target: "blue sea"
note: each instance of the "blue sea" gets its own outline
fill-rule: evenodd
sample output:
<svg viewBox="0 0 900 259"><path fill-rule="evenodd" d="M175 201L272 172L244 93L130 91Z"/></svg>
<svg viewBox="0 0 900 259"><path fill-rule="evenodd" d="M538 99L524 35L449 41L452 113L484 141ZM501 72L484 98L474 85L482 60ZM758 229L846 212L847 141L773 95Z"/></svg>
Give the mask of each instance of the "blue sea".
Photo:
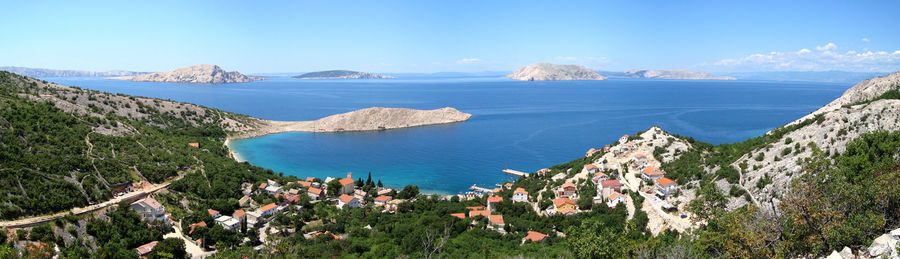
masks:
<svg viewBox="0 0 900 259"><path fill-rule="evenodd" d="M242 158L254 165L302 177L344 176L348 172L364 179L368 173L388 186L399 187L416 183L425 192L447 194L463 192L473 184L488 187L513 178L500 170L508 168L529 172L584 156L586 150L614 142L619 137L658 125L667 131L715 144L735 142L762 135L767 131L805 115L836 98L852 84L842 84L801 82L657 80L618 79L601 81L522 82L497 77L414 76L407 78L372 80L299 80L282 77L251 83L208 85L138 82L85 78L43 78L48 81L102 91L183 101L271 120L314 120L326 116L374 106L425 109L452 107L473 115L468 122L372 132L336 133L285 133L235 141L232 146Z"/></svg>

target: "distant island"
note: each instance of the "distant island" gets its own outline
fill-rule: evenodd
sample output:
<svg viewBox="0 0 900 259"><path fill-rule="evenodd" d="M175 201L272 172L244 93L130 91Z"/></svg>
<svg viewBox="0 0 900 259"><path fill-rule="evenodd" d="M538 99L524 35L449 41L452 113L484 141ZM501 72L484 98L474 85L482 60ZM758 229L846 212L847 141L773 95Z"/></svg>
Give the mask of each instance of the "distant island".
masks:
<svg viewBox="0 0 900 259"><path fill-rule="evenodd" d="M252 130L241 132L232 138L237 139L249 138L271 134L286 132L318 132L322 133L333 132L370 131L394 129L465 121L471 118L471 114L461 112L456 109L449 107L431 110L420 110L405 108L372 107L345 113L333 115L313 121L278 121L260 120L255 122Z"/></svg>
<svg viewBox="0 0 900 259"><path fill-rule="evenodd" d="M648 79L670 79L693 80L736 80L736 78L728 76L717 76L710 73L685 70L656 70L635 69L623 72L601 71L596 71L602 75L611 78L625 78Z"/></svg>
<svg viewBox="0 0 900 259"><path fill-rule="evenodd" d="M382 75L371 73L354 71L344 70L330 70L326 71L311 72L295 76L291 78L300 79L381 79L394 78L396 77Z"/></svg>
<svg viewBox="0 0 900 259"><path fill-rule="evenodd" d="M130 76L112 77L107 79L139 81L140 82L158 82L181 83L207 83L211 84L234 83L250 82L253 81L262 80L264 78L248 76L235 71L226 71L216 65L212 65L204 64L180 68L170 71Z"/></svg>
<svg viewBox="0 0 900 259"><path fill-rule="evenodd" d="M505 77L523 81L546 81L569 80L605 80L605 77L597 73L582 65L562 65L547 63L537 63L521 67L517 69Z"/></svg>
<svg viewBox="0 0 900 259"><path fill-rule="evenodd" d="M119 71L110 71L100 72L76 70L63 70L39 68L18 67L12 66L0 66L0 71L6 71L31 77L100 77L123 76L131 76L140 74L144 74L147 72Z"/></svg>

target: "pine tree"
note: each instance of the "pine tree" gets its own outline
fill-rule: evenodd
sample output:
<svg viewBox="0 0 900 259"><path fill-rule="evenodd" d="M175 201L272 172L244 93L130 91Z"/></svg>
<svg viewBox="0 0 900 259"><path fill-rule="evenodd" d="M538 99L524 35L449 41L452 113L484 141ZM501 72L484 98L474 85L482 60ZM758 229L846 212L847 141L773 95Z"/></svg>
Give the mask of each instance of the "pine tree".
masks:
<svg viewBox="0 0 900 259"><path fill-rule="evenodd" d="M378 188L379 187L383 187L383 185L380 179L379 179L377 183Z"/></svg>
<svg viewBox="0 0 900 259"><path fill-rule="evenodd" d="M372 185L373 183L371 175L371 172L368 172L368 176L366 181L366 185Z"/></svg>

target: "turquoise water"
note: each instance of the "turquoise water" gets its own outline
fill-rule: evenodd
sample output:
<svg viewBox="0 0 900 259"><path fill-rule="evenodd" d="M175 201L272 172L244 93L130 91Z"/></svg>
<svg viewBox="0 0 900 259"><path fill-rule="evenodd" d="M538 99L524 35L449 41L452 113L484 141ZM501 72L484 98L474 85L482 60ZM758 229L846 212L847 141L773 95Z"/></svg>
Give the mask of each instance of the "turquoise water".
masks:
<svg viewBox="0 0 900 259"><path fill-rule="evenodd" d="M713 143L735 142L760 135L769 130L807 114L837 97L852 85L802 82L636 80L521 82L498 78L419 77L411 79L374 80L296 80L281 78L244 84L207 85L132 82L89 78L45 78L49 81L103 91L184 101L272 120L312 120L329 115L375 106L426 109L452 107L474 115L468 122L375 132L339 133L286 133L235 141L232 146L249 163L291 175L321 177L342 176L349 171L356 177L364 177L369 172L389 186L401 187L407 184L418 184L422 190L434 193L459 193L473 184L489 186L513 178L500 172L504 168L532 171L583 156L587 149L611 143L623 134L630 134L657 125L668 131Z"/></svg>

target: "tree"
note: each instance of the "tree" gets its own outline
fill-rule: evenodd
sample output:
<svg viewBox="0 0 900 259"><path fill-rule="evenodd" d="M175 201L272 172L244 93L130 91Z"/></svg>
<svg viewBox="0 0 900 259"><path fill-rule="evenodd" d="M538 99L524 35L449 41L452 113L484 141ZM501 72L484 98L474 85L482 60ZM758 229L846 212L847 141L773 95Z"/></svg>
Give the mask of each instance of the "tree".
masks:
<svg viewBox="0 0 900 259"><path fill-rule="evenodd" d="M698 192L698 198L691 201L688 205L688 210L704 221L708 221L708 220L724 210L727 200L725 196L719 191L714 182L710 181L703 181Z"/></svg>
<svg viewBox="0 0 900 259"><path fill-rule="evenodd" d="M379 187L383 187L383 185L380 179L379 179L377 183L378 188Z"/></svg>
<svg viewBox="0 0 900 259"><path fill-rule="evenodd" d="M342 188L342 186L338 179L333 180L327 184L327 189L328 195L335 196L336 196L340 195Z"/></svg>
<svg viewBox="0 0 900 259"><path fill-rule="evenodd" d="M372 172L368 172L368 176L366 181L365 183L366 185L370 185L374 184L372 180L371 173Z"/></svg>
<svg viewBox="0 0 900 259"><path fill-rule="evenodd" d="M415 185L407 185L397 194L397 198L400 199L409 199L415 197L419 194L419 190L417 186Z"/></svg>
<svg viewBox="0 0 900 259"><path fill-rule="evenodd" d="M180 259L187 258L186 246L185 245L184 240L177 238L166 238L158 243L153 249L148 258L152 259L161 258L173 258Z"/></svg>
<svg viewBox="0 0 900 259"><path fill-rule="evenodd" d="M365 184L365 182L361 179L363 178L358 178L355 183L357 187L362 188Z"/></svg>

